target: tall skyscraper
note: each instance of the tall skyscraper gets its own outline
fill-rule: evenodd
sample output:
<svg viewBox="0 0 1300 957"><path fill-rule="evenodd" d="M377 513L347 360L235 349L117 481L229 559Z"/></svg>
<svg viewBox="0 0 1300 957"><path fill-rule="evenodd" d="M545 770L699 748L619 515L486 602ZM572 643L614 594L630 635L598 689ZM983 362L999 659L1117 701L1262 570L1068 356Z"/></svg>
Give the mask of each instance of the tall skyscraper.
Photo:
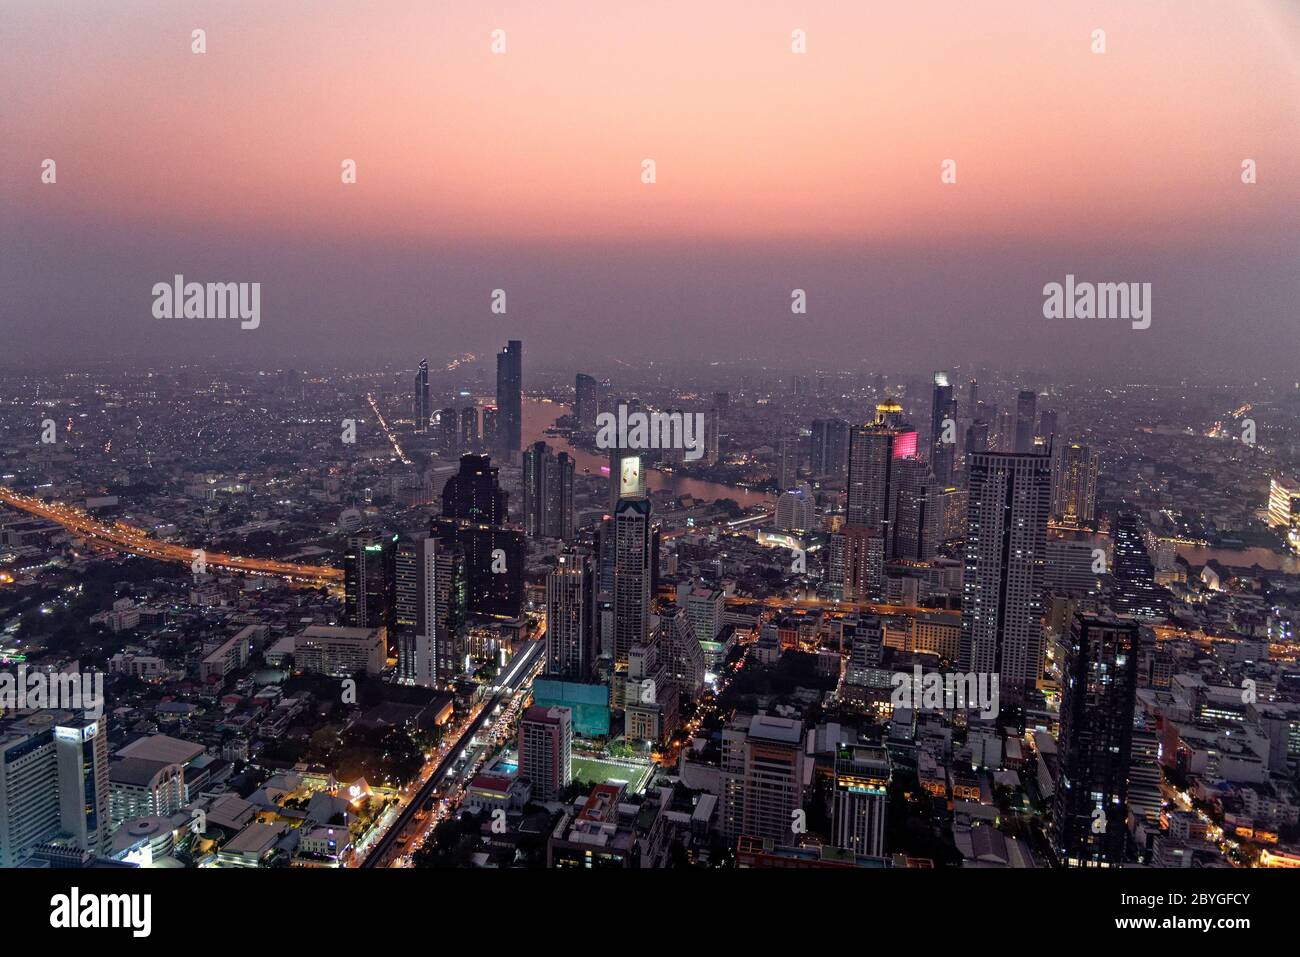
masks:
<svg viewBox="0 0 1300 957"><path fill-rule="evenodd" d="M1100 457L1098 453L1086 446L1075 443L1061 443L1053 448L1053 519L1069 526L1090 523L1094 518Z"/></svg>
<svg viewBox="0 0 1300 957"><path fill-rule="evenodd" d="M530 780L532 798L542 801L555 801L572 779L572 713L568 707L545 708L534 706L526 710L520 720L518 744L519 762L519 776Z"/></svg>
<svg viewBox="0 0 1300 957"><path fill-rule="evenodd" d="M882 595L884 575L885 543L882 534L876 529L863 526L845 525L830 538L830 583L844 601L879 601Z"/></svg>
<svg viewBox="0 0 1300 957"><path fill-rule="evenodd" d="M449 457L457 454L461 451L460 444L460 420L457 411L453 408L448 407L440 410L436 416L436 427L438 447L442 454Z"/></svg>
<svg viewBox="0 0 1300 957"><path fill-rule="evenodd" d="M892 465L895 502L892 512L894 517L890 526L891 540L888 544L887 554L890 559L920 560L929 556L923 554L923 538L925 531L927 497L936 483L925 463L917 458L899 460Z"/></svg>
<svg viewBox="0 0 1300 957"><path fill-rule="evenodd" d="M1076 613L1066 643L1058 742L1059 770L1054 795L1052 843L1061 864L1077 867L1114 866L1124 863L1128 833L1127 818L1140 627L1135 620L1103 617L1092 613Z"/></svg>
<svg viewBox="0 0 1300 957"><path fill-rule="evenodd" d="M783 491L793 488L797 483L799 456L799 444L797 436L783 436L777 440L776 454L777 458L776 478L779 490Z"/></svg>
<svg viewBox="0 0 1300 957"><path fill-rule="evenodd" d="M816 520L815 505L812 490L804 483L796 487L786 491L778 497L775 515L775 528L782 531L803 532L814 529Z"/></svg>
<svg viewBox="0 0 1300 957"><path fill-rule="evenodd" d="M557 454L544 442L538 441L525 450L523 458L524 529L529 536L569 539L573 536L573 495L575 471L575 461L566 453Z"/></svg>
<svg viewBox="0 0 1300 957"><path fill-rule="evenodd" d="M479 446L478 408L471 405L461 410L460 415L459 438L461 448L470 452Z"/></svg>
<svg viewBox="0 0 1300 957"><path fill-rule="evenodd" d="M1112 587L1111 604L1115 611L1134 616L1144 621L1155 621L1165 618L1167 614L1166 604L1155 581L1153 564L1146 546L1144 531L1140 518L1134 512L1123 512L1115 520L1112 532L1114 542L1112 572Z"/></svg>
<svg viewBox="0 0 1300 957"><path fill-rule="evenodd" d="M956 448L956 403L947 372L935 372L933 380L930 439L930 460L931 470L941 484L951 484L953 474ZM943 442L946 432L950 432L952 442ZM952 420L951 430L945 428L946 420Z"/></svg>
<svg viewBox="0 0 1300 957"><path fill-rule="evenodd" d="M594 673L599 650L597 642L594 562L590 552L576 549L559 553L555 567L548 573L546 582L547 618L547 647L546 676L586 682Z"/></svg>
<svg viewBox="0 0 1300 957"><path fill-rule="evenodd" d="M106 722L68 711L43 710L0 719L0 867L17 867L28 859L36 845L63 836L80 849L101 855L109 852L111 835L111 799Z"/></svg>
<svg viewBox="0 0 1300 957"><path fill-rule="evenodd" d="M497 356L497 403L498 415L496 432L498 453L507 461L511 461L521 448L522 422L522 343L518 340L510 340Z"/></svg>
<svg viewBox="0 0 1300 957"><path fill-rule="evenodd" d="M575 399L574 414L578 427L584 431L595 429L599 407L599 391L597 379L586 374L578 373L575 380Z"/></svg>
<svg viewBox="0 0 1300 957"><path fill-rule="evenodd" d="M498 471L487 456L468 454L461 457L459 472L447 481L442 493L442 515L432 523L433 534L446 544L460 544L465 554L468 611L473 614L512 618L521 614L523 593L524 536L520 530L508 524L507 495L499 486Z"/></svg>
<svg viewBox="0 0 1300 957"><path fill-rule="evenodd" d="M390 588L388 579L390 559L386 546L390 544L379 535L369 531L348 537L344 557L344 588L345 594L344 625L349 627L370 628L385 626L389 623L389 606Z"/></svg>
<svg viewBox="0 0 1300 957"><path fill-rule="evenodd" d="M839 745L835 759L832 810L833 845L861 855L880 857L884 855L886 818L891 765L888 753L883 747L859 745Z"/></svg>
<svg viewBox="0 0 1300 957"><path fill-rule="evenodd" d="M650 603L653 595L652 588L651 508L649 499L624 498L619 500L613 516L615 549L613 585L614 619L614 655L616 667L626 665L631 647L648 644Z"/></svg>
<svg viewBox="0 0 1300 957"><path fill-rule="evenodd" d="M753 716L739 715L723 730L721 764L722 791L720 828L730 841L745 836L773 839L778 844L792 841L793 813L803 807L804 731L801 720L758 714Z"/></svg>
<svg viewBox="0 0 1300 957"><path fill-rule="evenodd" d="M390 641L395 643L398 662L397 679L400 684L414 684L416 680L416 639L420 619L421 555L422 537L404 537L392 545L392 577L393 594L389 630Z"/></svg>
<svg viewBox="0 0 1300 957"><path fill-rule="evenodd" d="M1030 390L1024 390L1018 393L1016 412L1014 442L1014 451L1018 453L1031 453L1034 449L1034 441L1036 422L1036 393Z"/></svg>
<svg viewBox="0 0 1300 957"><path fill-rule="evenodd" d="M464 670L466 622L468 610L465 553L459 543L446 543L430 537L419 541L419 602L415 644L415 684L425 687L436 687L448 682Z"/></svg>
<svg viewBox="0 0 1300 957"><path fill-rule="evenodd" d="M427 433L431 412L429 386L429 368L427 359L421 359L416 376L415 383L414 411L415 415L415 432L420 433Z"/></svg>
<svg viewBox="0 0 1300 957"><path fill-rule="evenodd" d="M846 420L830 418L813 420L812 426L810 470L815 477L825 475L841 477L846 474L848 460L850 425Z"/></svg>
<svg viewBox="0 0 1300 957"><path fill-rule="evenodd" d="M986 453L967 456L968 500L962 595L961 670L999 674L1000 694L1011 699L1035 685L1041 670L1042 644L1041 623L1046 533L1051 499L1051 471L1049 457L1008 453Z"/></svg>

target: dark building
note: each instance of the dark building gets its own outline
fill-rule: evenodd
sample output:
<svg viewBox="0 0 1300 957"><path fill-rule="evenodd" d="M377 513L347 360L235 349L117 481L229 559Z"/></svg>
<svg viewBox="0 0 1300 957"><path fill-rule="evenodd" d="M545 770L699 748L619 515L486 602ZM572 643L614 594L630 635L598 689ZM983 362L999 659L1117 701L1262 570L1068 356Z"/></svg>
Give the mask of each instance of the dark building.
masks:
<svg viewBox="0 0 1300 957"><path fill-rule="evenodd" d="M616 666L625 667L631 647L649 643L649 617L654 585L652 570L654 562L651 522L651 502L645 498L624 498L619 500L613 518L614 544L613 597L614 610L613 651Z"/></svg>
<svg viewBox="0 0 1300 957"><path fill-rule="evenodd" d="M490 465L490 457L467 453L460 458L460 471L446 482L442 498L443 515L433 522L432 532L443 544L459 544L464 554L467 584L468 613L514 618L521 613L523 592L524 537L521 531L508 525L507 495L499 486L497 468Z"/></svg>
<svg viewBox="0 0 1300 957"><path fill-rule="evenodd" d="M1167 613L1161 592L1154 579L1154 567L1146 547L1142 523L1136 514L1127 511L1118 516L1113 527L1114 553L1112 569L1112 584L1111 605L1115 611L1149 621L1165 618Z"/></svg>
<svg viewBox="0 0 1300 957"><path fill-rule="evenodd" d="M385 626L389 623L389 559L384 538L374 533L364 533L348 537L344 557L344 575L345 597L344 624L349 627L370 628Z"/></svg>
<svg viewBox="0 0 1300 957"><path fill-rule="evenodd" d="M534 538L572 538L574 517L573 498L575 470L574 460L566 453L557 454L544 442L538 441L524 451L522 472L525 533Z"/></svg>
<svg viewBox="0 0 1300 957"><path fill-rule="evenodd" d="M814 476L828 475L840 477L845 475L848 461L850 425L847 421L840 419L816 419L812 424L810 469Z"/></svg>
<svg viewBox="0 0 1300 957"><path fill-rule="evenodd" d="M1036 392L1025 390L1018 394L1016 412L1014 440L1014 451L1018 453L1031 453L1034 449L1034 440L1036 421Z"/></svg>
<svg viewBox="0 0 1300 957"><path fill-rule="evenodd" d="M951 485L954 468L956 445L956 403L947 372L935 372L931 414L930 447L930 460L931 470L942 485ZM951 441L943 442L945 429L944 422L949 419L953 421Z"/></svg>
<svg viewBox="0 0 1300 957"><path fill-rule="evenodd" d="M594 430L599 409L599 390L597 381L594 377L580 373L575 378L575 395L574 416L580 430Z"/></svg>
<svg viewBox="0 0 1300 957"><path fill-rule="evenodd" d="M460 419L459 435L461 448L468 451L473 450L478 447L479 443L478 412L477 408L472 405L461 410Z"/></svg>
<svg viewBox="0 0 1300 957"><path fill-rule="evenodd" d="M415 431L419 433L427 432L431 411L430 402L428 366L427 359L422 359L419 364L415 382Z"/></svg>
<svg viewBox="0 0 1300 957"><path fill-rule="evenodd" d="M407 536L395 542L392 548L392 580L393 592L389 633L390 644L395 644L398 661L398 681L404 683L414 682L416 673L416 636L418 632L420 608L420 539Z"/></svg>
<svg viewBox="0 0 1300 957"><path fill-rule="evenodd" d="M599 652L595 617L597 609L594 561L590 553L583 550L561 552L546 581L547 621L547 644L546 675L552 677L575 681L587 681L594 675Z"/></svg>
<svg viewBox="0 0 1300 957"><path fill-rule="evenodd" d="M1139 646L1139 624L1135 619L1105 617L1090 613L1077 613L1072 623L1066 649L1058 742L1059 767L1054 796L1052 843L1061 865L1077 867L1115 866L1125 862L1128 799Z"/></svg>
<svg viewBox="0 0 1300 957"><path fill-rule="evenodd" d="M439 450L446 456L456 455L460 449L459 438L459 416L454 408L443 408L437 415L437 437Z"/></svg>
<svg viewBox="0 0 1300 957"><path fill-rule="evenodd" d="M901 424L901 409L896 403L887 401L877 406L876 422L852 428L850 435L846 516L846 525L870 529L880 534L884 542L886 559L892 557L893 528L898 497L897 487L901 461L915 458L917 451L917 433Z"/></svg>
<svg viewBox="0 0 1300 957"><path fill-rule="evenodd" d="M497 402L498 416L496 424L496 449L505 461L509 461L521 450L522 420L522 343L518 340L510 340L505 348L497 354Z"/></svg>

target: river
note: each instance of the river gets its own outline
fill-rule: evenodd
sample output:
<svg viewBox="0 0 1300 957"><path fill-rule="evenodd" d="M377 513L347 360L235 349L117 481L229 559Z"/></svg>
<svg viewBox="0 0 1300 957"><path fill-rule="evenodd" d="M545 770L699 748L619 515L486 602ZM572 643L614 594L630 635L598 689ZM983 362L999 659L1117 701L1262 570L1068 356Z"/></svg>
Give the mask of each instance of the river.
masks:
<svg viewBox="0 0 1300 957"><path fill-rule="evenodd" d="M578 471L596 474L607 474L608 458L571 445L565 436L546 433L560 417L571 411L567 405L547 400L524 397L522 404L522 440L525 447L536 441L544 441L558 451L564 451L574 458ZM669 490L676 496L688 495L707 502L729 497L743 506L759 505L774 506L775 495L721 484L668 474L656 469L648 469L646 473L646 485L651 490Z"/></svg>

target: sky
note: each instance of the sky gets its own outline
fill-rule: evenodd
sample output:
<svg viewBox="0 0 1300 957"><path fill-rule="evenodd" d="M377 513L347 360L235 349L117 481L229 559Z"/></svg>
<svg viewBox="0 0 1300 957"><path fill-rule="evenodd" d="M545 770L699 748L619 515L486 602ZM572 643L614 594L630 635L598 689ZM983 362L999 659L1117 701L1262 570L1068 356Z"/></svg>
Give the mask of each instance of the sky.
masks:
<svg viewBox="0 0 1300 957"><path fill-rule="evenodd" d="M395 359L482 351L521 337L530 361L730 359L921 369L970 360L1087 371L1105 363L1147 363L1194 374L1291 371L1300 295L1300 6L1290 0L1154 0L1114 2L919 0L909 3L658 0L656 4L296 0L246 2L3 0L0 24L0 362L44 364L108 358L143 364L211 356L266 362ZM1069 275L1088 281L1152 283L1152 327L1138 331L1122 320L1043 318L1043 286ZM153 287L179 273L192 282L260 282L261 322L155 318ZM793 289L806 290L807 314L791 313ZM491 311L493 289L505 289L506 314ZM56 183L41 182L44 160L55 160ZM1257 182L1241 182L1245 159L1254 160ZM205 31L206 53L193 53L193 30ZM955 161L956 182L941 181L943 161ZM343 183L344 160L356 162L356 182ZM643 183L644 160L655 161L655 183Z"/></svg>

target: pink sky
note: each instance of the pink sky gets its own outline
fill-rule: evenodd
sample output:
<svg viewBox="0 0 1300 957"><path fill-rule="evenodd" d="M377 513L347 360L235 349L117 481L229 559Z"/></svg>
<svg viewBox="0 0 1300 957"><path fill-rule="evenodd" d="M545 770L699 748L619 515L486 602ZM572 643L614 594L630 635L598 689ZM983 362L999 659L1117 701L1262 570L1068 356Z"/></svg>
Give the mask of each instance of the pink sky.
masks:
<svg viewBox="0 0 1300 957"><path fill-rule="evenodd" d="M0 192L20 215L152 227L185 225L312 235L419 237L715 238L727 241L797 237L829 242L854 237L1103 235L1122 227L1130 242L1166 242L1204 231L1256 234L1290 228L1300 202L1300 18L1284 0L1152 0L1103 3L998 2L833 3L717 2L608 3L259 2L77 4L10 0L0 41L0 88L6 89ZM58 191L40 186L39 163L48 156L58 161ZM1248 190L1239 183L1241 160L1257 160L1260 184ZM358 184L339 182L344 157L358 161ZM939 183L944 158L957 160L957 186ZM208 53L190 53L190 30L206 29ZM657 161L658 184L639 182L643 158ZM790 53L791 30L807 31L808 54ZM492 29L506 30L508 53L489 52ZM1105 29L1108 53L1090 52L1092 29Z"/></svg>

